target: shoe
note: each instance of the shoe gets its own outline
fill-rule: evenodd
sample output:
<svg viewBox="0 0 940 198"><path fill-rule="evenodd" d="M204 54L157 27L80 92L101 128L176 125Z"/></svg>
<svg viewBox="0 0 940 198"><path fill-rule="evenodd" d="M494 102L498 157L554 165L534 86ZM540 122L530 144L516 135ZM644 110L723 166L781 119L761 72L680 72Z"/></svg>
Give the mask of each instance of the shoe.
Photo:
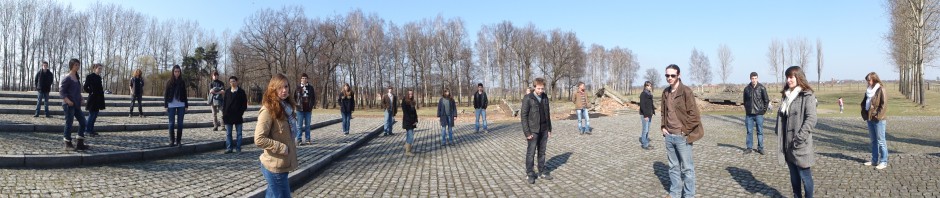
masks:
<svg viewBox="0 0 940 198"><path fill-rule="evenodd" d="M181 142L176 142L176 146L178 147L182 147L182 146Z"/></svg>
<svg viewBox="0 0 940 198"><path fill-rule="evenodd" d="M295 143L297 144L295 145L302 145L303 143L304 142L300 139L297 139Z"/></svg>
<svg viewBox="0 0 940 198"><path fill-rule="evenodd" d="M88 148L89 147L84 144L84 138L80 138L82 137L78 138L76 142L75 149L76 151L87 150Z"/></svg>
<svg viewBox="0 0 940 198"><path fill-rule="evenodd" d="M167 145L170 147L171 147L175 146L175 142L171 142Z"/></svg>
<svg viewBox="0 0 940 198"><path fill-rule="evenodd" d="M241 154L241 150L240 149L236 149L236 154Z"/></svg>
<svg viewBox="0 0 940 198"><path fill-rule="evenodd" d="M869 161L869 162L862 163L866 166L872 166L873 163Z"/></svg>
<svg viewBox="0 0 940 198"><path fill-rule="evenodd" d="M132 118L133 116L134 115L130 114L129 113L128 118Z"/></svg>
<svg viewBox="0 0 940 198"><path fill-rule="evenodd" d="M762 150L764 149L759 149L755 151L761 155L765 155L764 151Z"/></svg>
<svg viewBox="0 0 940 198"><path fill-rule="evenodd" d="M215 127L214 126L213 131L218 131L218 129L219 128Z"/></svg>
<svg viewBox="0 0 940 198"><path fill-rule="evenodd" d="M98 133L94 132L90 132L89 135L91 137L97 137L100 135Z"/></svg>
<svg viewBox="0 0 940 198"><path fill-rule="evenodd" d="M350 134L348 132L344 132L344 136L348 136Z"/></svg>
<svg viewBox="0 0 940 198"><path fill-rule="evenodd" d="M222 153L224 154L229 154L234 152L231 150L227 150Z"/></svg>
<svg viewBox="0 0 940 198"><path fill-rule="evenodd" d="M885 169L888 165L885 163L881 163L882 164L878 164L876 167L876 169L881 170L881 169Z"/></svg>
<svg viewBox="0 0 940 198"><path fill-rule="evenodd" d="M139 116L141 118L145 118L146 116L141 113Z"/></svg>
<svg viewBox="0 0 940 198"><path fill-rule="evenodd" d="M52 116L51 115L47 115L44 117L48 118L52 118Z"/></svg>
<svg viewBox="0 0 940 198"><path fill-rule="evenodd" d="M66 149L70 149L70 150L75 148L72 143L72 142L67 140L66 139L65 144Z"/></svg>
<svg viewBox="0 0 940 198"><path fill-rule="evenodd" d="M40 117L38 115L34 115L33 117Z"/></svg>
<svg viewBox="0 0 940 198"><path fill-rule="evenodd" d="M528 176L528 180L527 180L529 184L535 184L536 176L532 175L534 176Z"/></svg>
<svg viewBox="0 0 940 198"><path fill-rule="evenodd" d="M412 149L412 145L407 143L406 143L404 147L405 151L405 155L409 157L414 156L414 155L411 150Z"/></svg>
<svg viewBox="0 0 940 198"><path fill-rule="evenodd" d="M548 173L544 173L540 175L540 178L547 180L551 180L554 178Z"/></svg>
<svg viewBox="0 0 940 198"><path fill-rule="evenodd" d="M306 145L312 145L313 144L312 140L307 140Z"/></svg>
<svg viewBox="0 0 940 198"><path fill-rule="evenodd" d="M654 148L654 146L650 145L642 149L647 150L653 150Z"/></svg>
<svg viewBox="0 0 940 198"><path fill-rule="evenodd" d="M746 150L742 153L746 154L750 154L752 151L752 149L744 149Z"/></svg>

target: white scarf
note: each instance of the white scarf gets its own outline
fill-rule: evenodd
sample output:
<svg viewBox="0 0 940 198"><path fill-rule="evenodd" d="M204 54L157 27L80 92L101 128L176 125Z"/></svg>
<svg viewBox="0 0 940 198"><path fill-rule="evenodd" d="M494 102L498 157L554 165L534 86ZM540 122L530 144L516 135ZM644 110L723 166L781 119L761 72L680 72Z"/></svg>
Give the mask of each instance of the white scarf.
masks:
<svg viewBox="0 0 940 198"><path fill-rule="evenodd" d="M794 99L802 89L802 88L798 86L789 91L785 92L785 97L782 102L780 108L780 112L784 114L786 114L788 110L790 105Z"/></svg>
<svg viewBox="0 0 940 198"><path fill-rule="evenodd" d="M871 87L868 87L866 91L865 111L870 110L871 102L872 98L875 96L876 92L880 87L880 83L878 83Z"/></svg>

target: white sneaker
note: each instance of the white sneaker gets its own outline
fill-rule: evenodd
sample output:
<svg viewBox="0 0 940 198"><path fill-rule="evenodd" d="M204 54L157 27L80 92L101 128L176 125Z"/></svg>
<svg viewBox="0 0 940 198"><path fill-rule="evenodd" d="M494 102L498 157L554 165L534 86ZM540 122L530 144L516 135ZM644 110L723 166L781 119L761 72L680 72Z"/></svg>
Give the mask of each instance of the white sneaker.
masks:
<svg viewBox="0 0 940 198"><path fill-rule="evenodd" d="M866 162L862 164L866 165L864 166L872 166L872 162Z"/></svg>
<svg viewBox="0 0 940 198"><path fill-rule="evenodd" d="M886 168L888 165L885 163L880 163L882 164L878 164L876 167L876 169L880 170Z"/></svg>

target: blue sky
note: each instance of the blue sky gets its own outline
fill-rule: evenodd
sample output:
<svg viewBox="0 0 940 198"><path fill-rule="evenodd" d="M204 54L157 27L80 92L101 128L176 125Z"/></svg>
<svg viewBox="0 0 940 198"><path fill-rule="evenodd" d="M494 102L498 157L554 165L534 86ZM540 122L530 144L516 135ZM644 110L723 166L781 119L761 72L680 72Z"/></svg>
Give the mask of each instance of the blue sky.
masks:
<svg viewBox="0 0 940 198"><path fill-rule="evenodd" d="M574 31L588 48L593 42L609 48L616 46L631 49L637 56L643 72L648 68L662 69L669 64L677 64L684 70L688 70L689 57L694 47L706 53L713 68L713 83L719 83L717 49L720 44L728 44L734 56L733 69L729 82L746 83L750 72L755 71L761 75L761 81L770 82L776 81L768 68L766 53L771 40L775 38L783 42L790 38L807 38L814 46L817 38L822 40L824 57L823 79L845 79L860 80L870 71L878 72L883 79L890 80L899 78L886 54L888 44L882 39L889 27L883 1L870 0L804 1L591 1L584 2L566 1L364 1L357 0L329 1L225 1L217 0L195 1L172 0L156 1L134 1L102 0L134 9L146 15L166 19L180 18L197 20L201 27L220 33L226 29L236 32L242 27L245 18L262 8L279 8L286 5L302 5L310 18L347 14L350 10L358 8L367 14L375 13L382 18L400 25L425 18L432 18L440 14L446 18L459 17L465 21L468 34L473 38L481 26L508 20L520 26L530 23L543 30L557 29ZM93 1L79 0L70 2L80 10L85 10ZM935 79L940 73L940 68L927 68L926 79ZM816 79L814 54L807 74L809 79Z"/></svg>

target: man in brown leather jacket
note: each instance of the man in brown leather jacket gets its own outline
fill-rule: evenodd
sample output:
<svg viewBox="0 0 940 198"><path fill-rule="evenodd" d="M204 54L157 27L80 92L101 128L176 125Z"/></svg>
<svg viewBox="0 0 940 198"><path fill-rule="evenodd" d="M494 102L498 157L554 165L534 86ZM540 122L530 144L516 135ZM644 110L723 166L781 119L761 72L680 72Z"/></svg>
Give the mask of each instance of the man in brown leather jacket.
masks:
<svg viewBox="0 0 940 198"><path fill-rule="evenodd" d="M669 165L669 173L671 184L668 194L672 197L683 197L683 190L685 194L684 197L694 197L695 193L695 176L694 165L692 155L693 142L702 138L704 131L701 124L699 115L700 112L696 103L695 96L690 88L681 83L680 74L680 70L677 65L673 64L666 67L665 77L670 86L664 89L662 96L662 111L661 109L662 121L661 129L664 137Z"/></svg>

